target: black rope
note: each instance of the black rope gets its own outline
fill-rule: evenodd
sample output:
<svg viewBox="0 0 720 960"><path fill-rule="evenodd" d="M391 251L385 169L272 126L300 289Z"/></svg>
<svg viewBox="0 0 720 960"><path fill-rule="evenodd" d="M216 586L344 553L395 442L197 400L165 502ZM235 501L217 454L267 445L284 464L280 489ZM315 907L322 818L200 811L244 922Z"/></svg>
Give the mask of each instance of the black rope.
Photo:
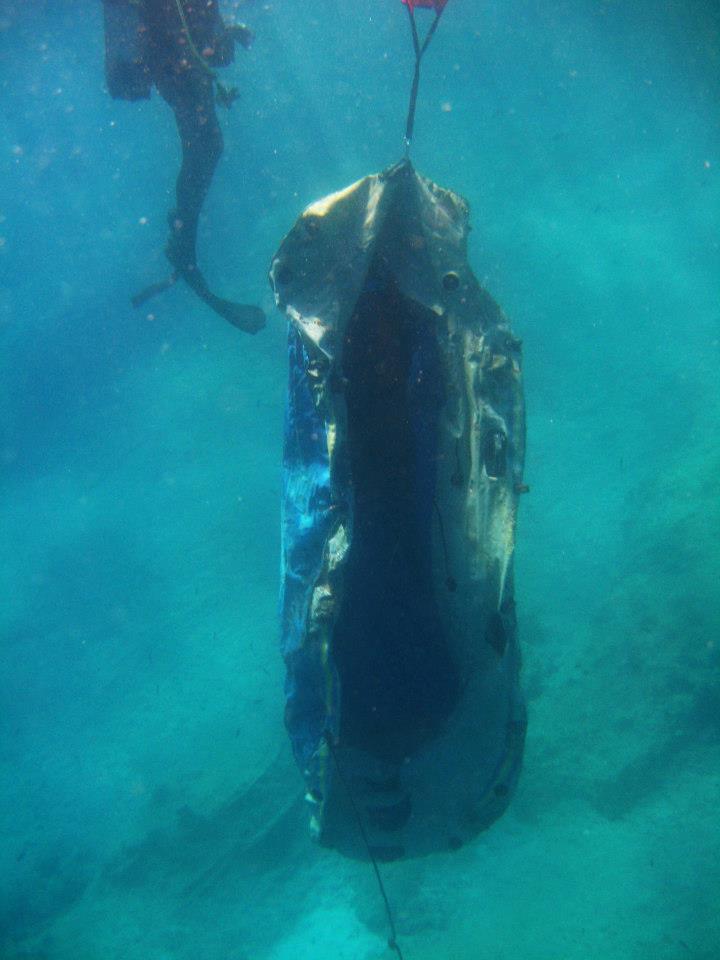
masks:
<svg viewBox="0 0 720 960"><path fill-rule="evenodd" d="M391 936L388 940L388 947L395 952L400 960L404 960L400 947L397 941L397 935L391 908L376 859L373 853L361 815L348 782L344 775L337 756L331 733L326 732L325 739L333 759L337 774L346 792L355 816L362 839L373 868L377 882L384 904Z"/></svg>
<svg viewBox="0 0 720 960"><path fill-rule="evenodd" d="M415 65L406 124L405 139L406 156L408 156L413 134L417 97L419 85L421 60L435 32L444 8L436 8L435 17L421 46L420 43L412 5L407 3L407 9L410 20L411 32L415 57Z"/></svg>

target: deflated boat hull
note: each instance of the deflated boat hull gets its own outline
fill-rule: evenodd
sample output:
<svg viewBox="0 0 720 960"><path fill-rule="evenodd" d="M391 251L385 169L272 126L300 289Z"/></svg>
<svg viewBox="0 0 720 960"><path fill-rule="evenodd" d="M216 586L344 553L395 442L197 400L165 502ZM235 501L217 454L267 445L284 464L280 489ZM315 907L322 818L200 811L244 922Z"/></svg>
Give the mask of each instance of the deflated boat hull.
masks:
<svg viewBox="0 0 720 960"><path fill-rule="evenodd" d="M520 770L526 721L520 689L512 569L518 498L523 489L524 423L520 346L498 306L477 282L467 262L468 207L461 198L421 177L407 161L315 203L302 214L272 261L271 279L278 305L288 316L290 372L284 458L282 644L287 669L286 722L297 761L305 778L313 831L320 840L350 855L364 855L350 797L355 800L376 857L390 859L457 847L495 820L507 806Z"/></svg>

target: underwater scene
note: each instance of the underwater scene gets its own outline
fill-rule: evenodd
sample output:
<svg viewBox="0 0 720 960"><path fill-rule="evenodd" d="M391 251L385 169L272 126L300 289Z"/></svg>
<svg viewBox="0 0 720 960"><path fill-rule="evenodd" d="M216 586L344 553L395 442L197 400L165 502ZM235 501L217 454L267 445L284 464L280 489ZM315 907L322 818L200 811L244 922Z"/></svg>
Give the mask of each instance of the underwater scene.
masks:
<svg viewBox="0 0 720 960"><path fill-rule="evenodd" d="M6 0L0 3L0 362L0 960L718 960L720 945L720 5L713 0Z"/></svg>

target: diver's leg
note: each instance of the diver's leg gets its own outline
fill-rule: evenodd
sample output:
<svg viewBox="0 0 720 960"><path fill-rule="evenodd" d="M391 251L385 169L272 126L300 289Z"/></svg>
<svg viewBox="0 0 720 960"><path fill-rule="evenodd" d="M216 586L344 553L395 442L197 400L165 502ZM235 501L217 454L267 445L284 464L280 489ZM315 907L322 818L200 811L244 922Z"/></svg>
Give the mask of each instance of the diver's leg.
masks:
<svg viewBox="0 0 720 960"><path fill-rule="evenodd" d="M182 148L182 162L176 185L176 209L170 213L170 236L166 253L173 265L184 278L189 279L188 275L197 270L196 244L199 217L216 168L223 151L223 135L215 112L212 83L208 78L203 77L188 82L185 89L174 98L172 103Z"/></svg>
<svg viewBox="0 0 720 960"><path fill-rule="evenodd" d="M208 77L195 75L169 84L156 81L161 94L174 111L182 148L182 162L176 185L176 209L169 214L170 235L166 249L166 254L175 271L209 307L237 328L249 333L255 333L265 325L264 312L257 306L236 303L216 296L209 288L197 264L196 246L199 217L218 162L223 151L223 138L215 111L212 82Z"/></svg>

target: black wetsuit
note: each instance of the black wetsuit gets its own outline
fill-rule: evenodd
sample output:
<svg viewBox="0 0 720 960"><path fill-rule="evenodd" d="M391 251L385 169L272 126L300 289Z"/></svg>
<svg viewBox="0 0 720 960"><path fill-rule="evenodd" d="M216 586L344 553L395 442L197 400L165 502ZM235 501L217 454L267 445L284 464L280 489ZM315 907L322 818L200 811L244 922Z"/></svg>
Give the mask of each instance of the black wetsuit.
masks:
<svg viewBox="0 0 720 960"><path fill-rule="evenodd" d="M199 217L223 148L223 136L216 114L213 68L230 64L234 58L234 42L240 28L228 29L221 18L217 0L122 0L104 0L106 15L106 73L111 96L127 99L148 97L153 83L174 112L182 149L182 163L176 183L176 208L169 213L170 233L166 253L177 275L181 276L204 301L233 324L248 332L255 332L264 325L264 316L259 308L221 299L210 291L197 265L196 246Z"/></svg>
<svg viewBox="0 0 720 960"><path fill-rule="evenodd" d="M173 110L182 147L182 163L176 185L177 206L170 216L171 236L167 251L171 262L182 275L197 269L196 240L199 216L216 167L223 150L223 136L216 114L212 77L197 59L189 43L175 0L145 0L143 16L148 33L147 63L152 80L161 95ZM234 55L234 44L223 23L216 0L185 0L183 10L192 43L208 68L230 64Z"/></svg>

